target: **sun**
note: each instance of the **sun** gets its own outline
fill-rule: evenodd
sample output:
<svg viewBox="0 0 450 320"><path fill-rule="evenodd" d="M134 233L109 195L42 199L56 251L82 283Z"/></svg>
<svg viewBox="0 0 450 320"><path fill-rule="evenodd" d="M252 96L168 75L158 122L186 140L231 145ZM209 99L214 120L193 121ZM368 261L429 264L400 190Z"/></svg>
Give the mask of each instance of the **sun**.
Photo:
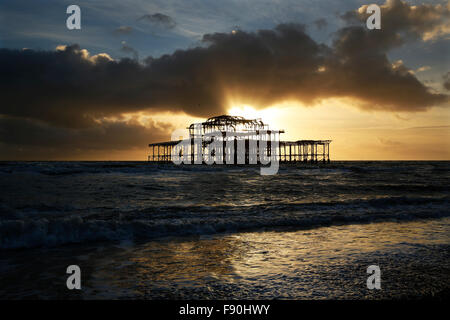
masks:
<svg viewBox="0 0 450 320"><path fill-rule="evenodd" d="M233 106L228 110L228 114L234 116L241 116L247 119L255 119L260 118L264 122L268 124L273 124L279 114L275 108L269 108L258 110L248 105L241 105L239 106Z"/></svg>

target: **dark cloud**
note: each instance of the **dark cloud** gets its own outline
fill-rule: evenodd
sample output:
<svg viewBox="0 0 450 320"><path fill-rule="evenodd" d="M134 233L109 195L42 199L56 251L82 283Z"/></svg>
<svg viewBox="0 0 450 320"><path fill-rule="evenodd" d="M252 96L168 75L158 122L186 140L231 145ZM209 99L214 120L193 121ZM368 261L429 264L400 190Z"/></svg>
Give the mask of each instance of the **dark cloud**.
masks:
<svg viewBox="0 0 450 320"><path fill-rule="evenodd" d="M204 46L185 50L179 50L169 55L145 59L145 65L130 59L113 61L106 55L91 56L77 46L71 46L55 51L41 51L0 49L0 95L2 100L0 114L31 119L38 119L58 126L71 127L87 127L95 123L95 119L127 112L168 110L184 112L191 115L204 117L225 112L231 100L260 107L265 107L284 100L295 100L311 105L325 98L339 97L354 98L359 101L362 108L377 110L406 111L422 111L446 101L448 96L433 93L402 65L393 65L379 46L372 46L373 37L370 31L363 27L349 27L338 31L333 47L318 44L306 34L302 26L294 24L282 24L271 30L262 30L255 32L218 33L205 35L203 39Z"/></svg>
<svg viewBox="0 0 450 320"><path fill-rule="evenodd" d="M445 89L450 91L450 72L449 72L443 76L444 82L443 81L443 86Z"/></svg>
<svg viewBox="0 0 450 320"><path fill-rule="evenodd" d="M133 29L132 27L128 26L120 26L114 30L114 34L117 35L126 35L132 33Z"/></svg>
<svg viewBox="0 0 450 320"><path fill-rule="evenodd" d="M330 71L336 75L336 79L342 78L336 86L341 93L348 90L349 96L358 97L367 103L361 107L368 109L398 111L422 111L433 105L438 105L449 100L447 95L432 93L427 87L416 78L413 72L403 65L401 61L393 63L389 61L383 48L374 40L371 32L362 27L349 27L341 30L337 33L334 45L335 54L332 58L338 60L330 62Z"/></svg>
<svg viewBox="0 0 450 320"><path fill-rule="evenodd" d="M328 26L328 22L324 18L320 18L318 19L313 22L317 29L321 30L327 27Z"/></svg>
<svg viewBox="0 0 450 320"><path fill-rule="evenodd" d="M153 14L146 14L142 16L137 20L140 21L144 21L148 22L157 27L169 29L172 29L176 27L176 23L174 19L167 15L160 13L155 13Z"/></svg>
<svg viewBox="0 0 450 320"><path fill-rule="evenodd" d="M170 133L173 128L166 124L152 122L145 126L135 121L121 122L107 121L99 122L89 128L64 128L52 126L42 122L27 119L7 118L1 117L0 122L0 147L3 159L37 160L42 159L68 159L79 156L85 157L92 153L99 155L114 151L124 151L136 149L145 150L149 142L166 140L170 137Z"/></svg>
<svg viewBox="0 0 450 320"><path fill-rule="evenodd" d="M400 45L410 40L414 40L420 38L424 40L432 40L449 34L450 30L450 6L439 4L422 4L413 6L402 0L387 0L381 7L381 29L371 33L372 37L372 46L377 45L383 48L389 48ZM346 13L341 17L349 23L365 24L369 14L366 13L368 5L364 5L358 9Z"/></svg>

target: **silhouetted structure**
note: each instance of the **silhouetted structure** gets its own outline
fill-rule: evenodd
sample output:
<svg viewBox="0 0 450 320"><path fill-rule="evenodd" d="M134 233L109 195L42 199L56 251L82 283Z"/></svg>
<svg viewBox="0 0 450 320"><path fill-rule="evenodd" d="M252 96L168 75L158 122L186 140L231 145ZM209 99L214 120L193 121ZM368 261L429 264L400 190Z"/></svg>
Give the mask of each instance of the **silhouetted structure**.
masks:
<svg viewBox="0 0 450 320"><path fill-rule="evenodd" d="M312 140L280 141L280 136L285 130L272 130L260 119L248 119L238 116L224 115L210 118L206 122L189 125L189 139L148 144L152 151L148 157L148 161L155 162L171 162L173 154L182 157L192 163L199 164L223 158L223 163L246 164L256 164L261 162L260 155L264 155L268 157L275 157L280 163L310 162L308 163L330 162L329 146L332 140ZM209 149L213 142L220 146L214 150Z"/></svg>

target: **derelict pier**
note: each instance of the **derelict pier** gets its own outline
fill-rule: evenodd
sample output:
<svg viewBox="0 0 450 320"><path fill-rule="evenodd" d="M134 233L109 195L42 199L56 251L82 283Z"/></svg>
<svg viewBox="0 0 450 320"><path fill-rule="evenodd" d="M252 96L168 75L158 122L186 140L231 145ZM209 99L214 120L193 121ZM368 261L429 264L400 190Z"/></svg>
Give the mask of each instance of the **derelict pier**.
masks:
<svg viewBox="0 0 450 320"><path fill-rule="evenodd" d="M151 150L147 161L165 163L172 162L175 157L183 158L185 162L197 164L208 163L258 164L262 162L262 156L284 163L330 163L330 144L332 140L311 140L281 141L280 136L285 130L272 130L259 119L247 119L237 116L222 115L210 118L205 122L190 125L187 129L189 129L189 138L180 140L148 144ZM211 148L214 143L215 148Z"/></svg>

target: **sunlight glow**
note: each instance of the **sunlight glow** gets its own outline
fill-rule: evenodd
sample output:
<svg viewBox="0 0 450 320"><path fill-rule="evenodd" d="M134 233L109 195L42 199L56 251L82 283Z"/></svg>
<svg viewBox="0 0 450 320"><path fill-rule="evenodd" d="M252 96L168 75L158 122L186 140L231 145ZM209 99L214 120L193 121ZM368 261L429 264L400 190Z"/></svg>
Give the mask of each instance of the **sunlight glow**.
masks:
<svg viewBox="0 0 450 320"><path fill-rule="evenodd" d="M258 110L248 105L242 105L240 106L234 106L227 111L229 115L237 116L241 116L248 119L254 119L261 118L263 122L268 123L271 127L275 125L276 119L279 115L277 108L269 108Z"/></svg>

